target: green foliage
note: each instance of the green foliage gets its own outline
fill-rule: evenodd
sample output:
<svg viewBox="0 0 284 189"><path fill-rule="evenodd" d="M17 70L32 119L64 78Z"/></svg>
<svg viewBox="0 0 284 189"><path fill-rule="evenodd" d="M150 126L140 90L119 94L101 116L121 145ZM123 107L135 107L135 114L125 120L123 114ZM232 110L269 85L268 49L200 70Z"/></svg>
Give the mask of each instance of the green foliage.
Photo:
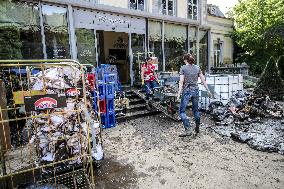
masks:
<svg viewBox="0 0 284 189"><path fill-rule="evenodd" d="M257 84L256 88L255 89L255 94L260 96L264 96L267 95L271 97L271 99L279 100L283 100L284 92L284 82L281 78L279 74L279 71L274 58L272 56L267 63L264 71L260 79Z"/></svg>
<svg viewBox="0 0 284 189"><path fill-rule="evenodd" d="M243 86L245 87L243 88L251 88L255 87L256 84L252 81L250 80L244 80Z"/></svg>
<svg viewBox="0 0 284 189"><path fill-rule="evenodd" d="M279 68L280 75L283 81L284 79L284 55L280 56L277 62L278 70Z"/></svg>
<svg viewBox="0 0 284 189"><path fill-rule="evenodd" d="M21 49L22 45L20 37L20 32L18 28L14 26L1 26L0 29L0 59L20 59L22 58Z"/></svg>
<svg viewBox="0 0 284 189"><path fill-rule="evenodd" d="M260 74L264 67L270 56L277 57L284 54L284 40L283 36L284 24L284 0L241 0L234 8L230 14L235 20L235 29L233 37L236 42L239 49L235 56L236 63L248 62L254 75Z"/></svg>

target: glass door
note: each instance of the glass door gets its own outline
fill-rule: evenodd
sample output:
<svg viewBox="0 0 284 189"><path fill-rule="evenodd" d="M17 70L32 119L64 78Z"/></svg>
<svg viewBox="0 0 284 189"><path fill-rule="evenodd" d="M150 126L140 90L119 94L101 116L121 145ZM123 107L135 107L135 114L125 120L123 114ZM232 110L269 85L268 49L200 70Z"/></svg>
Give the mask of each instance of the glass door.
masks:
<svg viewBox="0 0 284 189"><path fill-rule="evenodd" d="M138 34L132 33L131 35L130 33L131 41L131 49L130 53L132 50L132 60L130 66L131 85L139 85L141 82L141 75L140 77L141 71L141 67L145 60L146 48L145 34Z"/></svg>
<svg viewBox="0 0 284 189"><path fill-rule="evenodd" d="M75 31L77 42L77 57L79 62L83 64L91 64L96 66L97 65L96 54L96 41L93 29L77 28L76 27Z"/></svg>

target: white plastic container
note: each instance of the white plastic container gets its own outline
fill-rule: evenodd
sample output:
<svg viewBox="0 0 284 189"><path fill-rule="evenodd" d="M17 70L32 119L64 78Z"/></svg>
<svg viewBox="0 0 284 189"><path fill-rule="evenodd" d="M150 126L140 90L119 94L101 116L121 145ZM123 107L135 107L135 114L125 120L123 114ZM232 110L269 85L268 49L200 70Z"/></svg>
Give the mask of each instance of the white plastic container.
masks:
<svg viewBox="0 0 284 189"><path fill-rule="evenodd" d="M206 78L207 83L209 88L211 92L214 96L214 99L208 97L207 92L205 88L201 83L200 79L198 80L199 86L199 108L206 109L207 109L210 103L216 101L220 101L224 104L227 104L232 96L237 92L243 90L243 76L239 74L240 75L207 75Z"/></svg>

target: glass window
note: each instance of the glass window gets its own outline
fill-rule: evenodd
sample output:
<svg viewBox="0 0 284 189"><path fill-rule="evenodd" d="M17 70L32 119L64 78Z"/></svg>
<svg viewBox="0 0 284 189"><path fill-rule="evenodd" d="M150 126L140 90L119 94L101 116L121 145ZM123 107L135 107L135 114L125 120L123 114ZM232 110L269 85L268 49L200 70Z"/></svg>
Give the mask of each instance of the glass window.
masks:
<svg viewBox="0 0 284 189"><path fill-rule="evenodd" d="M175 0L162 0L161 9L161 13L165 15L169 15L174 16L175 14Z"/></svg>
<svg viewBox="0 0 284 189"><path fill-rule="evenodd" d="M132 9L144 11L145 9L145 2L144 1L146 0L130 0L129 4L130 2L130 9Z"/></svg>
<svg viewBox="0 0 284 189"><path fill-rule="evenodd" d="M197 20L198 16L198 0L187 0L188 14L188 18L190 19Z"/></svg>
<svg viewBox="0 0 284 189"><path fill-rule="evenodd" d="M158 70L161 71L163 70L163 60L162 43L162 23L157 21L149 21L149 51L154 53L154 54L158 59L159 64L158 66Z"/></svg>
<svg viewBox="0 0 284 189"><path fill-rule="evenodd" d="M182 59L183 55L187 52L187 26L178 25L165 23L165 37L164 41L165 59L166 71L178 71L183 63Z"/></svg>
<svg viewBox="0 0 284 189"><path fill-rule="evenodd" d="M195 58L196 60L196 52L197 54L196 50L197 51L196 47L197 37L197 31L196 27L190 27L189 30L189 37L188 35L189 43L189 51Z"/></svg>
<svg viewBox="0 0 284 189"><path fill-rule="evenodd" d="M217 41L216 42L215 40L213 49L214 51L214 67L220 67L222 64L222 42L221 44L219 40Z"/></svg>
<svg viewBox="0 0 284 189"><path fill-rule="evenodd" d="M145 57L145 35L143 34L138 34L132 33L131 36L131 45L133 56L133 69L134 83L137 83L141 81L140 73L141 69L142 63L144 63Z"/></svg>
<svg viewBox="0 0 284 189"><path fill-rule="evenodd" d="M78 28L74 31L76 32L77 45L77 49L78 59L80 63L85 64L89 64L96 65L96 56L95 41L94 30L88 29Z"/></svg>
<svg viewBox="0 0 284 189"><path fill-rule="evenodd" d="M39 59L43 58L43 54L41 37L39 16L39 12L37 4L20 2L8 0L0 1L0 50L0 59Z"/></svg>
<svg viewBox="0 0 284 189"><path fill-rule="evenodd" d="M42 5L42 9L44 25L44 29L46 48L47 58L49 59L53 59L70 58L69 39L67 21L67 9L63 7L59 7L50 5Z"/></svg>
<svg viewBox="0 0 284 189"><path fill-rule="evenodd" d="M208 31L204 30L200 30L199 33L199 65L201 69L204 73L208 71Z"/></svg>

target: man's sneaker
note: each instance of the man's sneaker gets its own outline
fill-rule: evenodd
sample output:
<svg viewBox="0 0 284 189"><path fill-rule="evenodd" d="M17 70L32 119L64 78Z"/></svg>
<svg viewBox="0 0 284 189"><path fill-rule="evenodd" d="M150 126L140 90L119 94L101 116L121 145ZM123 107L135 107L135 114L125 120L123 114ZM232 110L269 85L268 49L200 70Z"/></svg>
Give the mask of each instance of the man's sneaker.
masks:
<svg viewBox="0 0 284 189"><path fill-rule="evenodd" d="M189 129L188 129L184 131L182 131L184 132L180 134L179 137L183 137L192 136L195 134Z"/></svg>

